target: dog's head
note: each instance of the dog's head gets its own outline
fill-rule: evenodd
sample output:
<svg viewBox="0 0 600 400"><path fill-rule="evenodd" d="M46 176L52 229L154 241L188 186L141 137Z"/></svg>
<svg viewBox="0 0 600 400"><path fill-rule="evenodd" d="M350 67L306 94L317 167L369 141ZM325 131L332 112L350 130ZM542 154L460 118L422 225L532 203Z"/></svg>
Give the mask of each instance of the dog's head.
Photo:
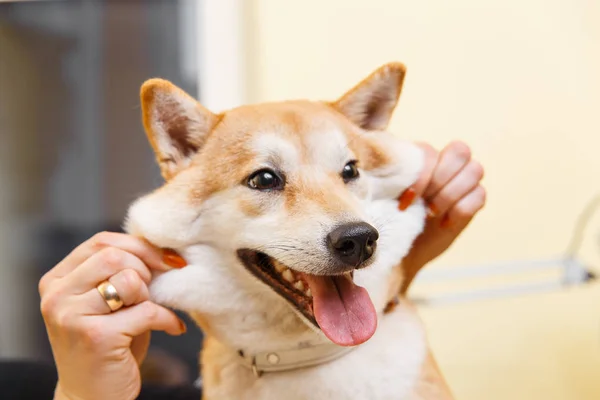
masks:
<svg viewBox="0 0 600 400"><path fill-rule="evenodd" d="M180 276L185 283L167 289L168 283L162 283L163 301L192 312L204 309L204 305L176 300L188 296L185 292L210 290L209 285L222 286L221 305L233 297L243 303L256 294L271 296L273 311L283 303L293 308L338 344L351 345L366 341L375 331L377 315L367 291L353 282L354 272L369 266L381 258L380 231L385 215L376 215L370 207L378 200L395 198L416 179L421 166L421 152L414 146L384 132L400 95L406 68L400 64L389 64L380 68L335 102L292 101L239 107L220 114L212 113L178 88L164 80L154 79L143 84L141 92L144 125L166 184L135 202L129 211L127 229L159 246L177 249L187 256L190 265L182 270L166 273ZM406 251L412 239L403 244L394 244Z"/></svg>

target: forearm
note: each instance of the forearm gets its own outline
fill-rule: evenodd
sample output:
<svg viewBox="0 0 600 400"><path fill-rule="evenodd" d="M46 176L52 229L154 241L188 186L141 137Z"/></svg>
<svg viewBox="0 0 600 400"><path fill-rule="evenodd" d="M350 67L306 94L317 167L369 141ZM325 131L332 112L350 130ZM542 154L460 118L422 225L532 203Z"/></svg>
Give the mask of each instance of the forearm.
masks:
<svg viewBox="0 0 600 400"><path fill-rule="evenodd" d="M418 273L427 263L410 256L409 254L401 263L401 268L403 272L403 276L402 283L400 289L400 293L403 297L407 292L411 284L412 284Z"/></svg>

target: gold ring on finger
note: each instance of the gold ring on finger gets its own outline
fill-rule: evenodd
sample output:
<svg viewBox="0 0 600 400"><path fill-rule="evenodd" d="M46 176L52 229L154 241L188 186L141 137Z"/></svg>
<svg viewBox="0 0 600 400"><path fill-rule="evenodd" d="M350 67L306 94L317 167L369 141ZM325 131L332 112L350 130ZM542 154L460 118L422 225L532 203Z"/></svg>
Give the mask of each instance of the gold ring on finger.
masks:
<svg viewBox="0 0 600 400"><path fill-rule="evenodd" d="M100 294L112 312L119 310L124 304L119 295L115 287L108 281L102 281L97 287L97 289Z"/></svg>

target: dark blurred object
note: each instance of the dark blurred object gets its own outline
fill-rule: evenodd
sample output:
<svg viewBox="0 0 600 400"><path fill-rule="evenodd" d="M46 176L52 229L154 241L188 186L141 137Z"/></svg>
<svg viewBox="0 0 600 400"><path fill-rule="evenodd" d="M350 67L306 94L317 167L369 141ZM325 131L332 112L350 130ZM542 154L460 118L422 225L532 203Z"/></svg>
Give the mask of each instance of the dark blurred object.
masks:
<svg viewBox="0 0 600 400"><path fill-rule="evenodd" d="M53 365L38 362L18 361L0 361L0 399L7 400L52 400L57 380L57 374ZM139 396L137 400L201 400L201 390L189 384L167 386L144 383Z"/></svg>
<svg viewBox="0 0 600 400"><path fill-rule="evenodd" d="M189 383L191 376L188 366L178 358L174 357L170 352L152 347L148 353L140 368L143 384L166 387L181 386Z"/></svg>
<svg viewBox="0 0 600 400"><path fill-rule="evenodd" d="M17 399L30 399L43 400L45 399L52 400L57 380L56 370L52 364L42 363L35 363L23 361L0 361L0 398L8 400Z"/></svg>

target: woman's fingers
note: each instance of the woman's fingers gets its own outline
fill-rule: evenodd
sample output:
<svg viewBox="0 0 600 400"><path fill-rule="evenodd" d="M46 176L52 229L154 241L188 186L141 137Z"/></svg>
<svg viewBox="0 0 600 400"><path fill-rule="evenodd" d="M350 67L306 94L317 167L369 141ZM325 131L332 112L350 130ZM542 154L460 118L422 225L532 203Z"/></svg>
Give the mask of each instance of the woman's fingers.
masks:
<svg viewBox="0 0 600 400"><path fill-rule="evenodd" d="M69 274L63 278L61 284L65 285L68 289L69 293L76 294L81 294L96 288L98 284L125 270L134 270L147 285L150 281L152 276L150 271L141 259L130 253L121 249L113 247L108 247L96 253L90 257L77 268Z"/></svg>
<svg viewBox="0 0 600 400"><path fill-rule="evenodd" d="M424 150L424 165L421 174L416 182L399 197L399 206L400 210L404 210L410 206L416 197L423 197L428 204L432 214L441 215L443 212L441 205L447 210L449 205L447 201L441 201L450 195L456 200L453 192L445 191L438 201L442 204L437 204L433 200L469 163L471 159L471 153L469 147L462 142L457 141L451 143L438 153L434 148L427 144L423 143L417 144ZM457 181L461 186L464 182Z"/></svg>
<svg viewBox="0 0 600 400"><path fill-rule="evenodd" d="M447 217L450 222L449 225L457 229L461 230L468 224L478 211L484 207L486 200L486 191L480 184L462 198L448 210Z"/></svg>
<svg viewBox="0 0 600 400"><path fill-rule="evenodd" d="M474 160L472 160L463 168L433 196L428 198L428 202L436 211L439 215L443 215L456 203L478 186L483 176L483 169L480 163Z"/></svg>
<svg viewBox="0 0 600 400"><path fill-rule="evenodd" d="M152 270L166 271L172 269L165 264L169 259L175 267L182 267L185 263L177 254L171 254L163 259L165 253L156 249L144 241L128 235L113 233L103 233L95 236L77 248L41 279L39 287L41 296L40 306L52 347L61 381L58 391L76 398L98 397L115 398L115 393L121 393L128 398L134 398L140 387L139 365L147 351L151 330L165 331L173 335L185 333L185 326L173 312L149 301L148 285L152 277ZM108 281L115 289L123 303L123 307L112 312L97 287L104 281Z"/></svg>
<svg viewBox="0 0 600 400"><path fill-rule="evenodd" d="M125 269L112 276L107 281L114 286L125 306L129 306L143 302L149 299L148 283L141 277L137 271L130 269Z"/></svg>
<svg viewBox="0 0 600 400"><path fill-rule="evenodd" d="M123 303L124 307L128 307L149 300L149 292L147 284L140 276L137 271L130 269L124 269L107 279L114 287ZM97 289L93 288L87 292L73 297L72 303L78 308L77 313L85 315L107 314L112 312L110 308Z"/></svg>
<svg viewBox="0 0 600 400"><path fill-rule="evenodd" d="M440 152L438 162L434 170L429 183L423 194L424 199L428 199L432 197L436 194L456 175L467 165L471 158L471 153L469 147L465 144L461 142L452 142Z"/></svg>
<svg viewBox="0 0 600 400"><path fill-rule="evenodd" d="M138 336L152 330L157 331L164 331L171 335L180 335L186 332L186 326L177 316L174 312L156 304L150 301L145 301L136 305L122 309L109 315L97 317L109 321L111 325L118 328L120 333L133 337Z"/></svg>
<svg viewBox="0 0 600 400"><path fill-rule="evenodd" d="M421 197L428 187L432 178L436 165L438 162L438 153L431 145L424 143L418 143L417 145L423 150L424 154L424 161L423 168L420 175L419 179L411 187L415 193L415 197Z"/></svg>
<svg viewBox="0 0 600 400"><path fill-rule="evenodd" d="M75 249L49 272L44 276L40 282L40 292L43 292L49 281L66 276L95 254L104 249L109 248L117 248L132 254L142 260L149 268L164 271L171 269L171 267L163 262L163 250L157 249L144 240L126 234L110 232L102 232L95 235Z"/></svg>

